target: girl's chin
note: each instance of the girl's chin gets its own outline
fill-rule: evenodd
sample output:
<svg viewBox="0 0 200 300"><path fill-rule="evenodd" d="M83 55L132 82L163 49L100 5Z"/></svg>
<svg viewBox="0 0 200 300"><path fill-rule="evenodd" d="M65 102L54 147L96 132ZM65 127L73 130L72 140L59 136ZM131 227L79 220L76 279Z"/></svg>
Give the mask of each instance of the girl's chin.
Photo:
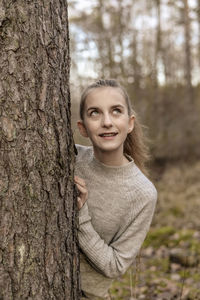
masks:
<svg viewBox="0 0 200 300"><path fill-rule="evenodd" d="M113 152L120 151L120 147L121 149L120 145L110 145L106 144L108 145L100 145L96 146L98 145L93 145L96 150L102 152ZM122 152L123 154L123 149Z"/></svg>

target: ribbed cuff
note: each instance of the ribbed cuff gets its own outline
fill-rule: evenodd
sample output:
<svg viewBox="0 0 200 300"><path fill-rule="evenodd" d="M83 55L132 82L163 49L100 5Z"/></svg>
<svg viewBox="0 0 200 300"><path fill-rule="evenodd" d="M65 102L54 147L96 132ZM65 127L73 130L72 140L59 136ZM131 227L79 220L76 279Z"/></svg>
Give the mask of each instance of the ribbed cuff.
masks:
<svg viewBox="0 0 200 300"><path fill-rule="evenodd" d="M90 220L91 220L91 218L89 214L88 207L87 203L85 203L79 211L79 225L80 225Z"/></svg>

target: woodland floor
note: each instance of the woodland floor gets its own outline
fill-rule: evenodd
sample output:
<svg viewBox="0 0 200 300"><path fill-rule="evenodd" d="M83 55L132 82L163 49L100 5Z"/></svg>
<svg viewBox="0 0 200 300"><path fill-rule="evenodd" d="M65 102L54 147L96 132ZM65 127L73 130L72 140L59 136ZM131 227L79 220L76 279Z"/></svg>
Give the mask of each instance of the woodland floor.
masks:
<svg viewBox="0 0 200 300"><path fill-rule="evenodd" d="M153 222L149 233L142 248L141 252L135 263L122 278L114 282L110 291L113 300L170 300L174 299L181 300L200 300L200 161L196 161L188 163L184 162L169 163L163 166L159 166L155 169L154 182L158 191L158 202Z"/></svg>

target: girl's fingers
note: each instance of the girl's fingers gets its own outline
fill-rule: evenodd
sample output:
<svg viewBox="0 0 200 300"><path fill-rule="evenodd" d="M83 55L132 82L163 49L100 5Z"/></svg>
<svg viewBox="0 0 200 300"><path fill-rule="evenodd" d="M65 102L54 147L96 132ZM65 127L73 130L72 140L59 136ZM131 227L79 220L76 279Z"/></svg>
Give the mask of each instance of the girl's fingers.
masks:
<svg viewBox="0 0 200 300"><path fill-rule="evenodd" d="M87 199L83 200L79 197L77 197L77 205L79 210L82 208L86 201L86 200Z"/></svg>
<svg viewBox="0 0 200 300"><path fill-rule="evenodd" d="M76 184L76 185L79 191L83 194L87 194L87 189L77 183Z"/></svg>
<svg viewBox="0 0 200 300"><path fill-rule="evenodd" d="M77 204L79 211L83 205L80 197L77 197Z"/></svg>
<svg viewBox="0 0 200 300"><path fill-rule="evenodd" d="M81 178L77 176L75 176L74 179L75 183L77 183L82 186L86 186L85 181Z"/></svg>
<svg viewBox="0 0 200 300"><path fill-rule="evenodd" d="M77 198L77 206L79 210L80 210L87 200L88 192L86 187L85 184L83 185L82 185L78 182L76 181L75 183L80 193L78 197ZM83 184L83 182L81 182L82 184Z"/></svg>

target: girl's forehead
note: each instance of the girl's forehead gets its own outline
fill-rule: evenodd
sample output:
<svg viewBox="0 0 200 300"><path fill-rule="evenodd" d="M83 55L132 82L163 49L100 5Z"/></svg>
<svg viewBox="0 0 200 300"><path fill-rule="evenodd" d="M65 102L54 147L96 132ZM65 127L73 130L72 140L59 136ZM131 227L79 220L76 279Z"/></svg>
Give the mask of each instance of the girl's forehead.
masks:
<svg viewBox="0 0 200 300"><path fill-rule="evenodd" d="M116 105L118 104L126 106L126 101L123 95L121 90L119 88L107 87L99 87L101 88L96 88L90 91L86 98L86 99L85 103L86 107L93 105L91 106L98 106L105 105L107 106L112 105Z"/></svg>

